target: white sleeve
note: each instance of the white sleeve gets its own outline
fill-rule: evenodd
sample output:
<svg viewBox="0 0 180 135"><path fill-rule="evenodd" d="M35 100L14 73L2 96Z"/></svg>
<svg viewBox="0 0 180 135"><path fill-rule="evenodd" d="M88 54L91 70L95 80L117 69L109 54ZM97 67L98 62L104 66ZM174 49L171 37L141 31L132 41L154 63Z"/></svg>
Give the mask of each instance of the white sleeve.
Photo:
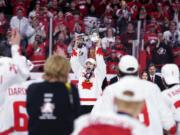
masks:
<svg viewBox="0 0 180 135"><path fill-rule="evenodd" d="M105 78L106 74L106 66L103 55L101 48L96 48L96 64L97 62L96 68L100 74L102 80Z"/></svg>
<svg viewBox="0 0 180 135"><path fill-rule="evenodd" d="M77 78L79 78L83 69L83 68L79 61L79 59L78 55L79 57L78 52L79 54L78 50L73 50L72 57L71 55L70 61L71 67Z"/></svg>
<svg viewBox="0 0 180 135"><path fill-rule="evenodd" d="M22 78L25 80L29 77L30 73L30 71L32 64L31 66L29 62L28 64L28 61L25 57L20 55L18 51L19 50L19 46L15 45L12 45L11 50L13 62L18 66L18 69Z"/></svg>
<svg viewBox="0 0 180 135"><path fill-rule="evenodd" d="M28 65L27 60L25 57L20 55L18 51L19 47L20 46L14 45L11 47L12 57L13 58L9 58L5 57L0 58L0 106L4 103L5 99L5 95L7 88L16 83L18 83L24 81L29 77L30 73L30 65Z"/></svg>
<svg viewBox="0 0 180 135"><path fill-rule="evenodd" d="M157 104L158 102L158 106L159 110L158 110L160 114L160 118L164 129L168 131L175 126L175 121L173 117L173 115L171 111L165 103L162 96L159 87L158 89L158 85L157 87L156 94L154 94L154 98L156 101Z"/></svg>
<svg viewBox="0 0 180 135"><path fill-rule="evenodd" d="M102 112L108 112L112 111L110 112L114 111L115 108L113 108L113 100L112 102L113 98L112 93L112 89L109 89L107 86L106 89L104 91L102 96L98 98L98 99L95 104L91 112L92 114L96 114L96 113L104 111Z"/></svg>
<svg viewBox="0 0 180 135"><path fill-rule="evenodd" d="M165 89L162 93L161 91L162 97L165 103L170 110L171 107L171 103L167 95L166 96L166 91Z"/></svg>

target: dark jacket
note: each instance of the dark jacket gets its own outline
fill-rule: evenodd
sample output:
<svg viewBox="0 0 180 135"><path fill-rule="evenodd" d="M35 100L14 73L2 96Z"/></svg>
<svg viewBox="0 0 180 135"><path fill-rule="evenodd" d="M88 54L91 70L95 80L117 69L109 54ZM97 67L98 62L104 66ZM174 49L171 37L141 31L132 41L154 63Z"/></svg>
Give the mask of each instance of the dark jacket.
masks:
<svg viewBox="0 0 180 135"><path fill-rule="evenodd" d="M118 77L116 76L110 79L110 84L112 84L118 81Z"/></svg>
<svg viewBox="0 0 180 135"><path fill-rule="evenodd" d="M74 119L78 117L80 114L80 105L78 92L77 88L73 85L71 83L71 88L68 90L64 83L56 82L48 82L44 81L46 82L36 83L30 85L27 91L27 110L29 117L28 125L28 129L29 135L68 135L72 132L73 128L73 123Z"/></svg>
<svg viewBox="0 0 180 135"><path fill-rule="evenodd" d="M152 62L155 64L164 64L171 63L173 62L172 49L169 45L165 45L164 43L160 43L160 44L159 46L154 48L152 52Z"/></svg>
<svg viewBox="0 0 180 135"><path fill-rule="evenodd" d="M162 92L165 88L164 85L163 85L161 77L157 75L155 75L155 78L154 83L158 85ZM151 81L152 81L149 75L148 80Z"/></svg>

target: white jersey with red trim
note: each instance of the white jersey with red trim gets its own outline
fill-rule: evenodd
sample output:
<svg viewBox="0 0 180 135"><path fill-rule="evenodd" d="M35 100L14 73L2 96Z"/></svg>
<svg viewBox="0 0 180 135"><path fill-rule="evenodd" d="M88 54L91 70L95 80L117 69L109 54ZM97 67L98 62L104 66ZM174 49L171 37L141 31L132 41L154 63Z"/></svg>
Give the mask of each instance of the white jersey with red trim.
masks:
<svg viewBox="0 0 180 135"><path fill-rule="evenodd" d="M139 84L134 84L137 85L144 85L144 88L146 89L143 90L145 95L145 106L141 113L138 116L139 120L145 124L148 128L151 131L155 133L152 135L163 135L163 128L168 131L174 132L175 121L174 120L171 112L167 106L165 104L162 98L162 96L158 87L158 86L150 82L144 80L140 80L139 78L130 76L132 77L124 77L123 80L126 79L128 80L131 79L133 83L133 79L137 81L134 82L138 82L137 79L139 80ZM118 82L107 87L106 88L104 91L103 95L99 98L92 110L92 113L95 113L100 112L105 113L110 111L114 111L115 108L113 108L113 89L114 91L117 86L115 85L118 85L118 87L124 87L124 86L120 79Z"/></svg>
<svg viewBox="0 0 180 135"><path fill-rule="evenodd" d="M137 120L134 118L130 116L125 114L107 113L102 113L100 114L87 114L80 117L76 120L75 121L74 126L74 130L72 134L73 135L92 135L90 134L97 135L102 134L119 135L121 132L121 134L130 135L145 135L143 134L150 135L154 135L150 133L146 127Z"/></svg>
<svg viewBox="0 0 180 135"><path fill-rule="evenodd" d="M178 85L180 84L176 85L171 88L167 89L162 92L163 97L165 101L165 102L170 109L173 113L173 115L175 120L178 124L177 130L176 134L179 135L180 135L180 85Z"/></svg>
<svg viewBox="0 0 180 135"><path fill-rule="evenodd" d="M12 58L6 57L0 57L0 109L1 111L1 107L5 100L5 96L4 96L8 87L16 83L17 83L21 82L25 80L29 77L30 73L30 66L26 58L25 57L20 55L18 51L19 50L19 46L15 45L12 45L11 50Z"/></svg>
<svg viewBox="0 0 180 135"><path fill-rule="evenodd" d="M84 67L79 63L79 58L78 60L79 55L79 51L77 50L73 50L73 53L70 60L71 65L72 69L76 76L79 81L78 84L78 88L80 97L81 105L94 105L94 104L99 96L100 96L102 92L102 88L101 87L106 74L106 65L104 61L103 55L101 51L101 48L96 48L96 66L94 71L92 75L89 79L88 82L85 76L86 72Z"/></svg>
<svg viewBox="0 0 180 135"><path fill-rule="evenodd" d="M16 84L12 86L7 89L5 99L6 99L2 109L0 112L0 135L27 135L28 116L26 110L26 91L28 86L34 82L38 82L35 80L30 80L32 81L28 81Z"/></svg>

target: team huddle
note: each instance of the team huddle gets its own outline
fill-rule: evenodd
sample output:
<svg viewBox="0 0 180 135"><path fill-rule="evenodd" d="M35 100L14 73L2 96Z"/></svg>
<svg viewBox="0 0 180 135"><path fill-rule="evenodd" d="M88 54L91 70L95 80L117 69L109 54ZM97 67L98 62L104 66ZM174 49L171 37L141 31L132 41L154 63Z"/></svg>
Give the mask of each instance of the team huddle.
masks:
<svg viewBox="0 0 180 135"><path fill-rule="evenodd" d="M121 57L117 70L117 76L114 77L114 83L109 85L103 90L102 86L106 75L106 66L101 49L101 40L97 38L96 45L95 59L89 57L82 66L79 60L80 52L78 48L78 39L76 38L72 55L70 60L63 56L57 55L50 56L47 60L44 66L44 74L42 79L32 80L30 78L30 72L33 66L25 57L20 55L18 51L19 49L20 36L17 30L13 30L11 40L12 45L10 49L11 53L11 57L6 56L3 52L7 48L2 45L0 47L0 135L58 135L145 135L161 135L165 134L170 135L180 135L180 75L178 66L174 64L167 64L162 67L161 74L163 83L166 89L162 92L156 84L139 78L139 64L137 60L134 56L126 55ZM73 84L69 83L68 75L71 69L78 80L78 84L77 89ZM82 115L82 112L87 114Z"/></svg>

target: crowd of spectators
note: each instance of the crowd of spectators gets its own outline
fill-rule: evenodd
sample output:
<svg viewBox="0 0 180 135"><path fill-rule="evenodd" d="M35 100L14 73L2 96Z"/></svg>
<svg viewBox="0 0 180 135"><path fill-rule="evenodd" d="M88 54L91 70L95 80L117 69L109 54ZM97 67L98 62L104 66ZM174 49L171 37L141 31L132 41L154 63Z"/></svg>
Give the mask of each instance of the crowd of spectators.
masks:
<svg viewBox="0 0 180 135"><path fill-rule="evenodd" d="M70 57L72 53L74 44L74 40L76 36L82 36L79 47L81 50L82 57L80 59L82 66L87 57L94 57L95 45L88 37L94 32L98 32L102 40L102 48L104 53L104 57L107 65L107 73L116 73L116 67L119 61L119 58L123 55L128 54L132 55L133 40L137 40L137 25L139 20L141 21L140 34L140 41L144 39L144 49L146 52L146 56L147 64L152 63L159 67L167 63L174 63L180 66L180 9L180 3L176 0L96 0L15 0L5 1L1 0L0 5L3 9L0 13L0 40L9 44L8 39L11 35L8 34L11 28L16 28L19 30L21 38L21 48L20 52L36 64L34 71L42 71L43 64L49 53L49 38L50 23L49 19L53 18L52 39L52 52L57 54L59 49L63 49L68 57ZM12 12L6 10L11 7ZM142 42L139 45L141 49Z"/></svg>

